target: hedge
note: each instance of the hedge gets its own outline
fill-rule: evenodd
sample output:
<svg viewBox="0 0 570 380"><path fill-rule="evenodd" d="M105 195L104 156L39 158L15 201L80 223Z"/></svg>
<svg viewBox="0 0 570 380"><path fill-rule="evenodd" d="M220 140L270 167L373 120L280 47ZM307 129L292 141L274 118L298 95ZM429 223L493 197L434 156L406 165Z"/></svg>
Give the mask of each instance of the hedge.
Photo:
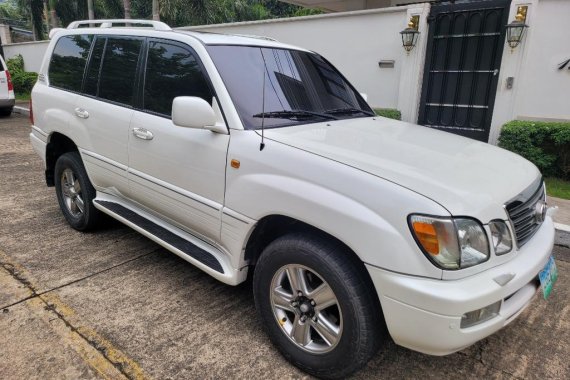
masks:
<svg viewBox="0 0 570 380"><path fill-rule="evenodd" d="M388 118L392 119L401 120L401 113L400 111L396 109L386 108L377 108L373 110L375 111L377 115Z"/></svg>
<svg viewBox="0 0 570 380"><path fill-rule="evenodd" d="M502 129L499 138L499 146L521 155L535 164L545 176L552 176L566 179L570 179L570 122L555 122L521 121L515 120L505 124Z"/></svg>
<svg viewBox="0 0 570 380"><path fill-rule="evenodd" d="M6 63L8 67L14 87L14 93L23 95L30 93L33 87L37 80L38 74L34 72L26 72L24 69L24 61L22 55L17 55L7 60Z"/></svg>

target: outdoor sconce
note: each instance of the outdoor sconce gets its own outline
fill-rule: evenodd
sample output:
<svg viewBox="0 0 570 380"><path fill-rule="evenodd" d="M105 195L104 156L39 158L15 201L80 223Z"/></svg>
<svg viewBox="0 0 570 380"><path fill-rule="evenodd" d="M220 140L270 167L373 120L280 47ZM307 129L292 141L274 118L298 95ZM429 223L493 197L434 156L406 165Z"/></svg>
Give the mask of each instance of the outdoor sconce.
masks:
<svg viewBox="0 0 570 380"><path fill-rule="evenodd" d="M511 23L506 26L507 36L507 41L512 51L519 45L522 40L525 29L529 26L525 24L528 7L526 6L519 6L515 18Z"/></svg>
<svg viewBox="0 0 570 380"><path fill-rule="evenodd" d="M415 46L417 42L418 37L420 33L418 30L419 26L419 15L415 15L411 17L407 28L400 32L402 40L402 43L404 48L408 54Z"/></svg>

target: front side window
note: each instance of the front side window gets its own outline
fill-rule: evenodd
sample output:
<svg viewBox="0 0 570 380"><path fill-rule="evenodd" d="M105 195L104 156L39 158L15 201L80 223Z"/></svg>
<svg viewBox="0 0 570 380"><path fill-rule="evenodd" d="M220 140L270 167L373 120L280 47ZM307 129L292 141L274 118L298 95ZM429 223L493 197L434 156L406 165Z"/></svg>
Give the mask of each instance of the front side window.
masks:
<svg viewBox="0 0 570 380"><path fill-rule="evenodd" d="M139 38L121 37L108 37L105 48L99 81L98 97L126 105L133 105L134 91L134 87L139 56L143 40Z"/></svg>
<svg viewBox="0 0 570 380"><path fill-rule="evenodd" d="M330 120L372 116L374 113L362 98L334 67L317 54L296 50L260 47L211 45L207 48L229 92L246 129L259 129L263 123L265 128L278 127Z"/></svg>
<svg viewBox="0 0 570 380"><path fill-rule="evenodd" d="M144 88L144 109L150 112L171 116L172 100L178 96L192 96L199 97L211 104L213 94L197 60L191 52L185 48L164 42L150 41L149 45Z"/></svg>
<svg viewBox="0 0 570 380"><path fill-rule="evenodd" d="M52 86L71 91L79 92L81 89L85 67L89 53L93 35L69 35L59 39L52 54L48 72L49 79Z"/></svg>

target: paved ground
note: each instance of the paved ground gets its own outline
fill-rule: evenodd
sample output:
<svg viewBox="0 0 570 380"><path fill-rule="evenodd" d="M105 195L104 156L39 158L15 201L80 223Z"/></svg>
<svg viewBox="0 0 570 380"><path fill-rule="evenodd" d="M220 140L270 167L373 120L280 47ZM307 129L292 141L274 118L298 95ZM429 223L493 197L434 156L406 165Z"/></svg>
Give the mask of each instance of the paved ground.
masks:
<svg viewBox="0 0 570 380"><path fill-rule="evenodd" d="M112 222L101 232L85 234L70 230L60 213L53 189L45 187L39 158L33 153L27 139L28 130L26 118L15 116L0 121L0 379L80 379L103 378L111 379L254 378L303 378L307 377L283 360L270 344L257 321L249 284L233 287L223 285L128 228ZM498 333L461 352L441 358L419 354L388 343L356 378L499 378L570 379L570 279L570 239L565 235L559 238L565 244L555 249L560 278L550 299L546 301L539 297L516 321Z"/></svg>
<svg viewBox="0 0 570 380"><path fill-rule="evenodd" d="M554 206L558 207L558 209L554 216L554 220L558 223L563 224L570 227L570 200L561 199L559 198L547 197L547 201L550 206Z"/></svg>

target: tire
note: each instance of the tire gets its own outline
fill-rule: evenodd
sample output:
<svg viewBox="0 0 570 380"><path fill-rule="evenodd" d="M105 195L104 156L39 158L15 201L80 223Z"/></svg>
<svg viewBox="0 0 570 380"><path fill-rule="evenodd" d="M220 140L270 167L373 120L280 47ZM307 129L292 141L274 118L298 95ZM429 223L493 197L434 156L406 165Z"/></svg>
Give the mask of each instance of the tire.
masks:
<svg viewBox="0 0 570 380"><path fill-rule="evenodd" d="M98 226L102 216L100 211L95 208L92 201L97 194L88 177L80 156L78 152L69 152L60 156L56 162L54 175L56 192L59 205L65 218L71 227L79 231L86 231L94 229Z"/></svg>
<svg viewBox="0 0 570 380"><path fill-rule="evenodd" d="M325 238L301 233L295 233L278 238L265 248L255 268L253 286L256 308L272 342L291 363L310 374L322 378L344 378L365 365L385 340L386 330L377 295L361 261L343 245ZM295 288L303 288L300 293ZM291 282L290 277L297 279ZM303 344L296 343L304 340ZM304 316L305 323L301 322Z"/></svg>
<svg viewBox="0 0 570 380"><path fill-rule="evenodd" d="M9 107L7 108L0 108L0 117L9 117L11 114L13 110L13 107Z"/></svg>

